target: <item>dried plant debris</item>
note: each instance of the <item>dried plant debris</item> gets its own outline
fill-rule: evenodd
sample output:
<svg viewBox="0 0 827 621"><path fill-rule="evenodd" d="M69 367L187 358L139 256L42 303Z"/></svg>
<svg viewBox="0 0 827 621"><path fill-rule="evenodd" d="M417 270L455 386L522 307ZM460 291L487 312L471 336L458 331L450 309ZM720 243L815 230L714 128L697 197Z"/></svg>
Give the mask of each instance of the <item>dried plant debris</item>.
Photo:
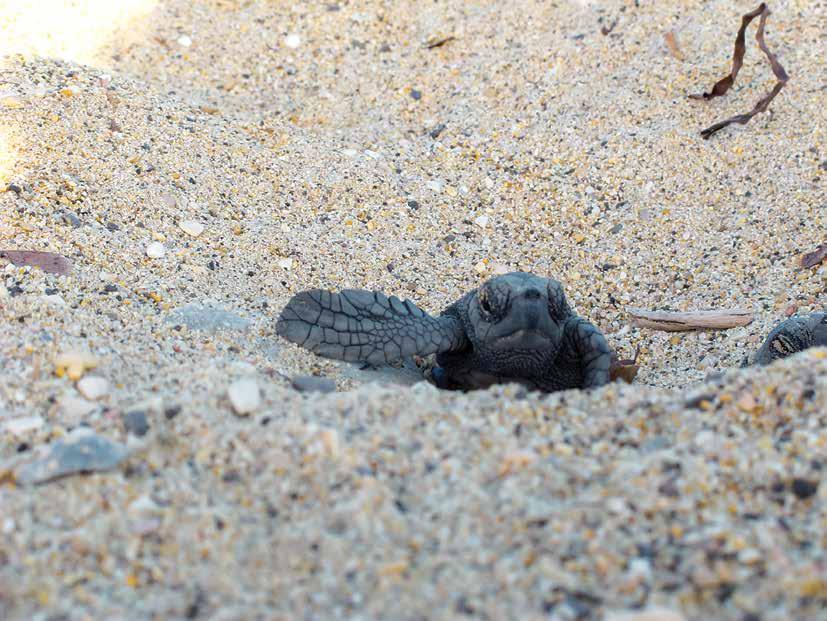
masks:
<svg viewBox="0 0 827 621"><path fill-rule="evenodd" d="M444 46L446 44L456 39L456 36L452 35L436 35L429 37L423 44L424 49L432 49Z"/></svg>
<svg viewBox="0 0 827 621"><path fill-rule="evenodd" d="M48 273L63 275L69 274L72 268L72 263L65 257L59 254L49 252L17 250L0 250L0 259L4 259L17 266L30 266L37 267Z"/></svg>
<svg viewBox="0 0 827 621"><path fill-rule="evenodd" d="M662 311L647 311L635 308L628 308L627 311L631 318L634 326L672 332L680 331L720 329L727 329L747 325L753 321L753 313L747 310L741 309L713 310L684 312Z"/></svg>
<svg viewBox="0 0 827 621"><path fill-rule="evenodd" d="M677 38L677 36L674 31L669 31L664 34L664 39L667 46L671 55L678 60L684 60L684 55L680 48Z"/></svg>
<svg viewBox="0 0 827 621"><path fill-rule="evenodd" d="M742 16L742 20L735 42L731 73L715 83L711 91L707 93L690 95L690 98L707 100L724 95L734 83L737 75L742 66L746 49L745 42L745 30L754 18L760 16L756 37L759 47L767 57L777 81L772 90L756 104L754 108L749 112L731 117L701 131L702 138L707 139L721 129L735 123L745 124L757 114L766 110L770 103L784 87L788 80L788 75L775 56L768 48L764 39L764 30L767 18L770 13L766 3L762 3L755 10Z"/></svg>
<svg viewBox="0 0 827 621"><path fill-rule="evenodd" d="M800 264L805 269L814 267L820 265L827 257L827 241L816 248L814 251L804 254L801 258Z"/></svg>
<svg viewBox="0 0 827 621"><path fill-rule="evenodd" d="M632 383L639 370L638 359L641 348L637 347L633 359L618 359L617 354L613 352L611 361L610 372L610 381L622 380L627 383Z"/></svg>
<svg viewBox="0 0 827 621"><path fill-rule="evenodd" d="M604 36L608 36L614 29L617 24L617 20L613 20L609 25L603 25L600 30L602 35Z"/></svg>

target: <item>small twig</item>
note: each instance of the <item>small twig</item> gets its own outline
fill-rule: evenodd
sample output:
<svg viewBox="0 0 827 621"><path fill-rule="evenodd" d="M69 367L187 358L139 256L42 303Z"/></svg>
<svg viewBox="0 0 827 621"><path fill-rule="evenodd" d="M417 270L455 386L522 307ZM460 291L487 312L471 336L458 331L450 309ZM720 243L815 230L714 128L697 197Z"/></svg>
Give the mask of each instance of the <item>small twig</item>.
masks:
<svg viewBox="0 0 827 621"><path fill-rule="evenodd" d="M746 29L753 19L764 12L767 8L766 4L762 3L758 8L753 11L742 16L742 22L737 34L734 49L732 68L730 74L715 83L711 91L707 93L688 95L692 99L700 99L707 100L724 95L734 83L735 79L743 64L746 49L745 42L745 33Z"/></svg>
<svg viewBox="0 0 827 621"><path fill-rule="evenodd" d="M688 96L691 98L707 100L724 95L734 83L737 75L742 66L746 49L745 42L745 31L752 20L760 15L759 25L756 34L756 40L760 48L767 57L777 81L771 92L761 99L750 112L730 117L701 131L702 138L707 139L721 129L735 123L745 124L756 115L766 110L770 103L784 87L790 78L775 56L768 48L764 39L764 32L766 21L770 13L766 3L761 3L758 8L742 16L742 22L737 34L734 49L731 73L715 83L711 92Z"/></svg>
<svg viewBox="0 0 827 621"><path fill-rule="evenodd" d="M664 34L664 39L668 48L670 52L673 57L679 60L684 60L684 56L679 46L676 35L674 31L669 31Z"/></svg>
<svg viewBox="0 0 827 621"><path fill-rule="evenodd" d="M684 312L654 311L648 311L630 307L627 311L635 326L666 331L678 331L724 329L747 325L753 321L753 314L749 311L742 309L716 310Z"/></svg>
<svg viewBox="0 0 827 621"><path fill-rule="evenodd" d="M457 38L453 35L449 35L444 37L433 39L427 40L423 46L426 49L432 49L440 47Z"/></svg>

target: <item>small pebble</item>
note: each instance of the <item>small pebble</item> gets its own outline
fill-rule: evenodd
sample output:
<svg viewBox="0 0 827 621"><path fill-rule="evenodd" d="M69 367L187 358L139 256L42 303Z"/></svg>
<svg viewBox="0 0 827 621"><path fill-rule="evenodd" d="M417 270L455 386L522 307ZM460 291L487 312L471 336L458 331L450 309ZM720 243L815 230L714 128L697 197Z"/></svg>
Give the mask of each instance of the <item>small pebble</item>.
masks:
<svg viewBox="0 0 827 621"><path fill-rule="evenodd" d="M184 232L193 237L197 237L205 230L205 226L198 221L188 220L184 220L179 223L179 226Z"/></svg>
<svg viewBox="0 0 827 621"><path fill-rule="evenodd" d="M756 400L750 393L746 393L738 400L737 404L738 408L744 412L749 413L755 411L758 406Z"/></svg>
<svg viewBox="0 0 827 621"><path fill-rule="evenodd" d="M187 35L182 35L177 39L177 43L183 47L190 47L192 44L192 38Z"/></svg>
<svg viewBox="0 0 827 621"><path fill-rule="evenodd" d="M71 211L64 213L63 217L64 223L68 224L74 228L78 228L82 226L82 222L75 213Z"/></svg>
<svg viewBox="0 0 827 621"><path fill-rule="evenodd" d="M228 396L233 409L238 416L245 416L257 410L260 406L261 400L260 391L257 383L254 378L242 378L231 384L228 389Z"/></svg>
<svg viewBox="0 0 827 621"><path fill-rule="evenodd" d="M303 375L292 378L291 384L294 389L300 392L309 392L330 393L336 391L336 384L333 379L325 377Z"/></svg>
<svg viewBox="0 0 827 621"><path fill-rule="evenodd" d="M41 296L40 300L45 304L51 306L59 307L63 307L67 306L65 299L60 295L54 294L52 295L47 295Z"/></svg>
<svg viewBox="0 0 827 621"><path fill-rule="evenodd" d="M742 549L738 554L738 561L743 564L748 565L753 565L760 562L765 558L761 551L754 548Z"/></svg>
<svg viewBox="0 0 827 621"><path fill-rule="evenodd" d="M142 537L158 531L162 523L160 519L156 517L149 517L151 518L138 519L131 523L130 528L130 532L138 537Z"/></svg>
<svg viewBox="0 0 827 621"><path fill-rule="evenodd" d="M805 499L809 498L817 493L819 482L800 478L795 478L792 483L792 490L796 497L800 499Z"/></svg>
<svg viewBox="0 0 827 621"><path fill-rule="evenodd" d="M87 370L97 367L98 363L98 359L90 353L70 350L57 355L54 360L55 374L59 377L67 376L70 380L75 381L79 380Z"/></svg>
<svg viewBox="0 0 827 621"><path fill-rule="evenodd" d="M498 476L504 476L528 467L537 460L537 455L532 451L516 451L506 454L502 459L499 469Z"/></svg>
<svg viewBox="0 0 827 621"><path fill-rule="evenodd" d="M109 386L108 382L105 378L98 376L86 376L77 382L76 386L79 392L87 399L94 401L108 394L109 390Z"/></svg>
<svg viewBox="0 0 827 621"><path fill-rule="evenodd" d="M133 410L125 413L122 418L127 432L139 437L145 436L149 429L149 425L146 412L142 410Z"/></svg>
<svg viewBox="0 0 827 621"><path fill-rule="evenodd" d="M643 610L625 611L608 611L605 617L605 621L685 621L685 617L680 613L669 609L652 607Z"/></svg>
<svg viewBox="0 0 827 621"><path fill-rule="evenodd" d="M294 33L291 33L285 37L284 42L285 46L293 49L298 48L301 44L301 39L299 35Z"/></svg>
<svg viewBox="0 0 827 621"><path fill-rule="evenodd" d="M15 96L7 96L0 99L0 106L10 109L19 109L23 107L23 103L21 99Z"/></svg>
<svg viewBox="0 0 827 621"><path fill-rule="evenodd" d="M161 258L166 255L166 250L163 244L157 241L151 243L147 245L146 249L146 253L148 257L153 258Z"/></svg>
<svg viewBox="0 0 827 621"><path fill-rule="evenodd" d="M65 424L77 424L84 418L96 410L98 406L95 403L79 397L70 396L66 396L59 401L59 409L61 417L61 421Z"/></svg>
<svg viewBox="0 0 827 621"><path fill-rule="evenodd" d="M435 140L439 137L441 133L445 130L446 126L445 124L440 124L433 128L429 132L430 137Z"/></svg>
<svg viewBox="0 0 827 621"><path fill-rule="evenodd" d="M165 323L176 325L185 325L188 329L209 332L215 332L221 330L235 330L242 331L247 329L250 325L249 321L231 312L218 308L197 304L190 304L174 310L165 318Z"/></svg>
<svg viewBox="0 0 827 621"><path fill-rule="evenodd" d="M43 417L34 415L36 416L30 416L14 418L8 420L4 423L3 428L5 431L13 435L20 436L36 430L42 428L44 424Z"/></svg>

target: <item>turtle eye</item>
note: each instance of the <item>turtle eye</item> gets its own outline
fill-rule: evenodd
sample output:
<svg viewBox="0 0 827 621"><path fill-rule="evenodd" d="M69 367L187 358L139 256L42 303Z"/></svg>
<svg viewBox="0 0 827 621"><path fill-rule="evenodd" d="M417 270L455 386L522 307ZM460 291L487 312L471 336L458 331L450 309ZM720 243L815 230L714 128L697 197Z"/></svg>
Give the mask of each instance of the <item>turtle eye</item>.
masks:
<svg viewBox="0 0 827 621"><path fill-rule="evenodd" d="M483 291L479 296L479 302L481 307L483 311L489 314L493 313L487 293Z"/></svg>
<svg viewBox="0 0 827 621"><path fill-rule="evenodd" d="M548 287L548 310L551 317L556 320L561 321L568 319L572 312L567 302L561 285L556 281L550 281Z"/></svg>

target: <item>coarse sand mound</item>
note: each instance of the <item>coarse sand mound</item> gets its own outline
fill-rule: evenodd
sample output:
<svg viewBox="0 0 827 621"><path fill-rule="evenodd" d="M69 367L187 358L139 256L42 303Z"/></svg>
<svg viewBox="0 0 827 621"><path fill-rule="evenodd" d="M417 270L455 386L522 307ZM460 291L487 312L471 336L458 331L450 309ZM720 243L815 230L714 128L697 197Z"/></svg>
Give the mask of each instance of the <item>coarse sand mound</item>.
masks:
<svg viewBox="0 0 827 621"><path fill-rule="evenodd" d="M781 318L827 307L827 265L801 270L799 256L826 241L824 59L827 55L817 2L774 2L765 36L792 78L768 111L703 141L698 132L713 122L751 108L774 80L749 31L746 62L728 96L707 103L688 100L726 73L740 16L752 5L713 2L323 2L128 0L121 12L88 10L73 31L70 16L80 2L55 4L42 46L34 2L0 16L0 37L12 42L0 66L0 250L50 250L73 262L69 275L0 262L0 619L198 618L231 619L623 619L706 619L827 619L824 465L827 460L827 350L816 348L766 368L736 368ZM560 279L574 310L600 327L622 358L641 350L636 383L544 396L508 385L466 394L437 391L411 367L365 369L315 357L275 336L275 318L292 294L310 287L382 289L436 312L492 275L515 269ZM653 309L749 308L756 316L749 326L718 332L670 334L631 328L625 310L631 306ZM59 461L57 453L72 446L107 447L122 462L105 471L52 478L41 474L86 459L80 450ZM296 391L292 379L309 375L335 379L335 393ZM329 388L304 379L301 388Z"/></svg>

